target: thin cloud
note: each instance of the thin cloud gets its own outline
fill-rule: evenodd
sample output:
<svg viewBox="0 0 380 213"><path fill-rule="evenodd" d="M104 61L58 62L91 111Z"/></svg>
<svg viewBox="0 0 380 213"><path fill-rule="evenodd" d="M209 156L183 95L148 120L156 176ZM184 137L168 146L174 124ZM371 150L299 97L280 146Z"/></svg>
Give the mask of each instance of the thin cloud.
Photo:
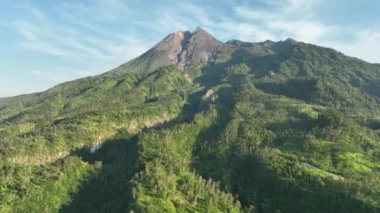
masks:
<svg viewBox="0 0 380 213"><path fill-rule="evenodd" d="M76 28L74 29L69 25L55 21L38 9L28 7L28 11L31 11L31 20L27 20L15 21L13 25L16 30L23 36L24 40L19 42L18 46L24 48L52 55L65 57L94 59L106 61L115 58L121 58L115 54L124 53L123 60L127 60L137 56L142 50L146 50L147 46L141 44L149 42L140 41L139 39L130 37L126 42L124 38L125 32L117 32L107 33L95 24L84 22L76 22L74 23L87 29ZM77 13L88 14L92 14L91 17L95 17L92 12L99 11L104 15L107 13L110 19L116 18L118 15L112 12L116 7L118 12L126 11L126 6L120 1L115 0L105 7L105 1L98 1L94 6L86 7L82 4L64 4L64 6L58 7L58 13L67 19L71 19L71 23L79 17L72 15L68 15L67 10L75 7ZM89 28L93 33L87 31Z"/></svg>
<svg viewBox="0 0 380 213"><path fill-rule="evenodd" d="M331 47L341 51L348 55L362 58L371 62L379 62L380 60L380 30L376 28L369 29L358 26L345 26L334 24L326 24L320 21L320 17L315 12L314 7L327 2L324 0L312 0L308 1L300 0L287 0L282 3L276 0L266 1L268 7L260 8L252 8L245 6L235 6L234 11L237 17L241 18L240 22L247 22L259 29L258 32L263 32L268 33L273 36L277 40L283 39L287 37L292 37L298 40L309 42ZM245 32L254 31L244 29L236 32L241 36L244 35L250 35ZM341 39L351 37L350 41ZM236 29L238 25L233 25ZM251 23L257 23L256 25Z"/></svg>
<svg viewBox="0 0 380 213"><path fill-rule="evenodd" d="M32 70L29 72L33 75L38 75L39 76L44 75L44 71L38 70Z"/></svg>
<svg viewBox="0 0 380 213"><path fill-rule="evenodd" d="M228 34L228 37L231 38L247 41L263 41L268 39L270 40L274 40L277 38L269 31L265 30L254 24L248 23L239 23L231 21L225 21L220 24L220 26L224 32L231 32L234 34Z"/></svg>
<svg viewBox="0 0 380 213"><path fill-rule="evenodd" d="M330 33L334 30L335 30L335 26L327 26L322 24L318 22L310 21L271 21L269 22L268 23L268 28L272 29L276 31L281 31L280 34L284 35L288 35L289 37L293 37L299 40L309 42L318 42L322 38Z"/></svg>
<svg viewBox="0 0 380 213"><path fill-rule="evenodd" d="M380 63L380 51L379 53L380 45L380 32L375 31L367 29L357 31L354 35L354 41L351 41L349 45L345 42L335 41L337 40L331 41L327 41L322 44L340 50L346 54L352 56L359 57L373 63Z"/></svg>
<svg viewBox="0 0 380 213"><path fill-rule="evenodd" d="M315 20L312 8L322 1L314 0L310 1L296 0L288 0L281 3L274 1L268 1L267 4L270 7L265 7L260 9L256 9L244 6L238 6L234 7L235 14L244 21L252 21L256 23L261 30L260 30L272 35L277 39L284 39L289 37L293 37L298 40L309 42L316 42L332 32L335 28L335 26L328 26ZM298 16L303 18L301 20L297 20Z"/></svg>
<svg viewBox="0 0 380 213"><path fill-rule="evenodd" d="M36 88L32 89L28 88L18 88L14 87L14 84L9 84L5 85L4 84L0 85L0 97L9 97L23 94L35 92L39 91L43 88Z"/></svg>
<svg viewBox="0 0 380 213"><path fill-rule="evenodd" d="M241 18L247 20L254 20L259 21L267 19L274 19L276 15L274 13L267 10L255 10L246 6L237 6L233 8L233 9L236 15Z"/></svg>
<svg viewBox="0 0 380 213"><path fill-rule="evenodd" d="M73 55L71 51L68 51L54 45L54 44L42 41L25 41L18 44L18 47L25 49L27 49L55 56L68 57Z"/></svg>

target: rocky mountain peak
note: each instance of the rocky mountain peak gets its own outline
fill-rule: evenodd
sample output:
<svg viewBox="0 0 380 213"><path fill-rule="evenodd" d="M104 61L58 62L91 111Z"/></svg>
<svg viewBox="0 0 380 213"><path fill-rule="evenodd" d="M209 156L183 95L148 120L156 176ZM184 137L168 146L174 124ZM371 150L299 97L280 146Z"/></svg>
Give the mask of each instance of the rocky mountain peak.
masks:
<svg viewBox="0 0 380 213"><path fill-rule="evenodd" d="M159 53L158 64L160 66L174 64L178 66L179 68L184 69L192 62L206 63L212 60L216 55L216 54L226 45L216 39L206 31L199 27L193 33L186 31L181 31L173 33L169 35L150 50L147 52L154 52Z"/></svg>

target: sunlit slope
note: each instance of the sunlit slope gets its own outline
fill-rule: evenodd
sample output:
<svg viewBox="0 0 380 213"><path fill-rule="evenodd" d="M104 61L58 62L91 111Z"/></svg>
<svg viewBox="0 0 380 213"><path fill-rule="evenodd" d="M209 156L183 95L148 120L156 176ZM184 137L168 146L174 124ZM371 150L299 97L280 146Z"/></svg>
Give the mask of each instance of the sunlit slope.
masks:
<svg viewBox="0 0 380 213"><path fill-rule="evenodd" d="M0 212L127 212L131 210L140 212L380 212L380 67L345 55L334 50L292 40L255 43L236 41L222 43L203 30L199 28L195 33L183 32L172 34L143 55L107 73L61 84L44 92L0 100Z"/></svg>

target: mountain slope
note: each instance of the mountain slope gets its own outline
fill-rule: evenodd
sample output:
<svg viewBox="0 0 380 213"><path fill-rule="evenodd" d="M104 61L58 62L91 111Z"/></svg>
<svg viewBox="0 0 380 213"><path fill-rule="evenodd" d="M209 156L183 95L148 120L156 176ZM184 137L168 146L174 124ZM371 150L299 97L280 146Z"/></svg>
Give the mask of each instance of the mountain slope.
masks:
<svg viewBox="0 0 380 213"><path fill-rule="evenodd" d="M380 67L345 55L334 50L288 39L284 41L252 43L233 40L223 44L199 27L194 33L180 32L171 34L141 56L107 73L61 84L45 92L0 100L0 181L1 185L0 212L38 212L42 210L49 212L121 212L131 210L141 212L378 212L380 208L380 98L379 93Z"/></svg>

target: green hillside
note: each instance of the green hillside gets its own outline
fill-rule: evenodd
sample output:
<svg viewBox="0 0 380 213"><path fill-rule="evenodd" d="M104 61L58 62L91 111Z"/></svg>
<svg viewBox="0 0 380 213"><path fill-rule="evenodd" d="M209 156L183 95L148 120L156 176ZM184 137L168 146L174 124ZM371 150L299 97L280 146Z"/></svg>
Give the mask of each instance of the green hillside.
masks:
<svg viewBox="0 0 380 213"><path fill-rule="evenodd" d="M185 58L169 64L164 56L172 51L167 45L171 40L166 40L132 61L104 74L61 84L44 92L4 99L0 100L0 212L257 212L369 212L380 212L380 66L346 56L334 50L291 40L273 42L251 43L236 41L221 43L199 29L189 40ZM202 49L190 49L193 40Z"/></svg>

